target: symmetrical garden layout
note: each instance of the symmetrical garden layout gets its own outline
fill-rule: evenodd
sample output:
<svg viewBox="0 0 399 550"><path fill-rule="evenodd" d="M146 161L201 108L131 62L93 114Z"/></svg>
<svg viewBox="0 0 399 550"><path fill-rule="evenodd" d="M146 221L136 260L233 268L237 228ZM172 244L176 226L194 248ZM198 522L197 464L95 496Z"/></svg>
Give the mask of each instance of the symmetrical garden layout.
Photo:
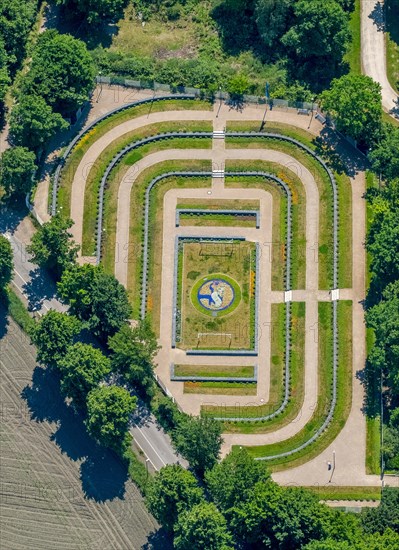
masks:
<svg viewBox="0 0 399 550"><path fill-rule="evenodd" d="M162 345L157 360L157 378L164 389L187 413L209 415L223 422L226 451L232 445L247 445L253 455L279 468L301 464L322 452L338 435L350 413L352 394L352 300L358 299L352 288L352 184L348 176L335 174L315 152L314 138L322 126L314 120L313 135L306 130L310 119L293 113L268 113L266 129L258 131L265 108L248 108L241 113L224 106L214 110L212 104L187 97L176 97L138 104L126 105L86 130L67 150L54 184L53 212L60 208L74 219L74 237L82 246L82 261L99 261L127 287L136 317L149 317Z"/></svg>

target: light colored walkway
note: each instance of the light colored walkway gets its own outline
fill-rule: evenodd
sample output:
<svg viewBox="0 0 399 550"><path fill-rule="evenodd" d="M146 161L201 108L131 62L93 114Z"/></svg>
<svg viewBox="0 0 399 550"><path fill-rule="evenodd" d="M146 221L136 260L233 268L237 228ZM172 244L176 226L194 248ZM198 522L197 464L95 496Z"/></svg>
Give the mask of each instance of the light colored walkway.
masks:
<svg viewBox="0 0 399 550"><path fill-rule="evenodd" d="M74 221L74 225L71 230L74 240L80 244L82 240L84 205L85 188L87 179L92 168L101 156L104 151L113 141L130 132L147 125L157 123L168 121L194 120L211 120L213 115L211 112L203 111L165 111L163 112L158 112L131 119L113 128L97 140L88 150L84 155L76 170L72 184L71 201L71 217Z"/></svg>
<svg viewBox="0 0 399 550"><path fill-rule="evenodd" d="M363 72L381 85L382 89L382 99L383 107L389 114L394 109L399 107L398 100L398 95L391 86L387 77L386 58L386 49L384 27L384 0L361 0L361 55Z"/></svg>

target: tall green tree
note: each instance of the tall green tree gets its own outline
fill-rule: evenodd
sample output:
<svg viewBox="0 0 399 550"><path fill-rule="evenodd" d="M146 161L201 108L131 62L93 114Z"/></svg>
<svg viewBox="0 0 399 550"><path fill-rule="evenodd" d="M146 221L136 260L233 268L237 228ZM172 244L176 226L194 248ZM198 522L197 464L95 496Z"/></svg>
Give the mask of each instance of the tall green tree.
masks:
<svg viewBox="0 0 399 550"><path fill-rule="evenodd" d="M123 9L127 2L127 0L55 0L58 4L63 6L68 13L78 18L85 18L89 23L98 25L99 24L109 20L115 20L123 15Z"/></svg>
<svg viewBox="0 0 399 550"><path fill-rule="evenodd" d="M52 107L54 111L64 116L70 116L87 100L94 86L94 68L92 59L84 43L67 34L59 34L56 30L52 29L46 31L39 36L32 58L30 69L24 80L23 93L43 97L48 105Z"/></svg>
<svg viewBox="0 0 399 550"><path fill-rule="evenodd" d="M64 120L60 114L54 113L52 109L41 96L25 95L20 98L19 102L14 106L11 112L10 123L10 132L11 138L14 144L36 150L45 145L54 135L57 131L68 127L68 123Z"/></svg>
<svg viewBox="0 0 399 550"><path fill-rule="evenodd" d="M60 214L52 217L50 221L43 224L33 236L30 244L27 248L28 253L32 254L32 261L40 266L49 270L59 279L64 271L64 270L73 265L77 257L79 247L75 242L71 240L72 235L68 230L72 227L73 223L71 219L62 217Z"/></svg>
<svg viewBox="0 0 399 550"><path fill-rule="evenodd" d="M198 485L197 481L193 474L179 465L178 464L164 466L154 477L149 485L146 495L147 504L151 512L166 530L172 532L180 513L191 508L203 501L204 497L202 489Z"/></svg>
<svg viewBox="0 0 399 550"><path fill-rule="evenodd" d="M386 529L389 528L399 534L399 489L395 488L386 487L383 491L380 505L378 507L366 509L361 516L361 521L364 531L368 533L378 533L383 534ZM397 414L397 422L399 427L399 414Z"/></svg>
<svg viewBox="0 0 399 550"><path fill-rule="evenodd" d="M294 11L295 19L293 24L281 39L294 61L296 78L299 74L303 79L312 82L315 90L321 89L337 74L350 40L349 22L346 14L335 0L300 0L294 3Z"/></svg>
<svg viewBox="0 0 399 550"><path fill-rule="evenodd" d="M71 312L84 322L96 335L105 340L110 336L114 335L129 318L132 312L125 289L112 275L106 274L101 266L94 266L89 263L82 266L73 265L64 272L58 286L60 295L65 302L70 305Z"/></svg>
<svg viewBox="0 0 399 550"><path fill-rule="evenodd" d="M7 54L10 72L13 76L20 66L22 61L26 55L26 45L28 36L34 22L38 4L36 0L3 0L0 4L0 36L2 36Z"/></svg>
<svg viewBox="0 0 399 550"><path fill-rule="evenodd" d="M13 254L11 245L7 238L1 235L0 236L0 291L4 289L11 280L13 271Z"/></svg>
<svg viewBox="0 0 399 550"><path fill-rule="evenodd" d="M264 462L254 460L249 454L246 448L235 448L219 463L205 474L205 480L213 500L220 510L227 511L241 501L245 500L255 484L262 481L267 482L270 477L265 466Z"/></svg>
<svg viewBox="0 0 399 550"><path fill-rule="evenodd" d="M112 385L110 386L100 386L90 391L87 397L87 416L86 425L91 436L104 446L118 450L127 433L129 418L136 406L136 397L131 396L127 390L117 386Z"/></svg>
<svg viewBox="0 0 399 550"><path fill-rule="evenodd" d="M226 520L213 503L208 503L204 502L195 506L190 510L182 512L179 516L175 529L174 547L178 550L193 550L197 549L218 550L233 550L234 546L232 537L227 528Z"/></svg>
<svg viewBox="0 0 399 550"><path fill-rule="evenodd" d="M368 76L349 74L333 81L330 90L324 92L321 97L321 107L334 118L338 130L351 137L361 144L369 146L377 140L381 130L382 112L381 86Z"/></svg>
<svg viewBox="0 0 399 550"><path fill-rule="evenodd" d="M221 434L222 432L221 424L214 419L188 416L180 422L173 435L173 442L177 451L185 457L189 461L190 465L199 476L203 477L206 470L211 469L216 463L219 457L222 440Z"/></svg>
<svg viewBox="0 0 399 550"><path fill-rule="evenodd" d="M288 28L288 24L292 16L293 0L257 0L255 7L255 14L258 30L263 42L267 48L271 48L274 50L280 46L280 40Z"/></svg>
<svg viewBox="0 0 399 550"><path fill-rule="evenodd" d="M61 374L61 390L65 396L72 399L76 407L81 408L85 408L87 394L98 386L100 382L110 371L110 361L101 351L89 345L80 343L76 343L68 349L67 353L58 364Z"/></svg>
<svg viewBox="0 0 399 550"><path fill-rule="evenodd" d="M50 310L40 321L36 326L31 337L38 350L37 359L41 364L48 366L57 366L58 362L65 356L69 348L73 343L75 338L80 330L80 322L73 316L53 310Z"/></svg>
<svg viewBox="0 0 399 550"><path fill-rule="evenodd" d="M10 78L7 63L7 55L3 39L0 34L0 103L3 102L10 82Z"/></svg>
<svg viewBox="0 0 399 550"><path fill-rule="evenodd" d="M8 197L15 197L22 196L31 190L33 183L33 176L37 167L35 163L35 154L24 147L12 147L2 152L0 159L0 185L4 188L5 192Z"/></svg>
<svg viewBox="0 0 399 550"><path fill-rule="evenodd" d="M383 130L381 139L378 143L369 153L369 158L372 164L373 169L376 173L381 175L384 179L388 181L399 177L399 127L395 127L390 123L383 124Z"/></svg>
<svg viewBox="0 0 399 550"><path fill-rule="evenodd" d="M136 326L132 328L127 325L123 325L119 331L109 339L108 343L109 347L112 352L111 360L113 371L121 373L131 384L143 390L147 393L151 393L152 387L154 383L153 374L154 366L153 361L158 349L156 337L148 320L143 320Z"/></svg>

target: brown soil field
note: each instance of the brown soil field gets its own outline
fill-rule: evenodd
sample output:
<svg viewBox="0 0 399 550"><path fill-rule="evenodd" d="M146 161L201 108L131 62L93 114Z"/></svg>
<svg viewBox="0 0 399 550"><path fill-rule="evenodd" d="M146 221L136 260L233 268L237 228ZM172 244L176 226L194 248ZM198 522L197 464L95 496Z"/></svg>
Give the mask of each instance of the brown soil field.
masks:
<svg viewBox="0 0 399 550"><path fill-rule="evenodd" d="M99 446L87 435L82 418L66 405L59 393L59 381L56 375L36 364L35 350L25 333L0 310L0 397L1 401L0 462L1 487L0 496L0 547L8 550L99 549L132 550L142 548L170 548L169 543L163 537L155 520L146 509L142 496L128 477L126 469L115 454Z"/></svg>

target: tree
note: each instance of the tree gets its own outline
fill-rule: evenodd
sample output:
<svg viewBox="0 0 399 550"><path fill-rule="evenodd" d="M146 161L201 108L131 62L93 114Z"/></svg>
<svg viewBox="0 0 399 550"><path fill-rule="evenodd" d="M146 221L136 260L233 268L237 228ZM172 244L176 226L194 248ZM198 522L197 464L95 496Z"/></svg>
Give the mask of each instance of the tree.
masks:
<svg viewBox="0 0 399 550"><path fill-rule="evenodd" d="M109 339L108 346L113 353L111 359L113 371L119 372L133 385L143 389L146 393L151 392L153 384L153 360L159 348L157 344L156 336L152 330L148 320L142 320L138 325L133 328L127 325L123 325L119 331Z"/></svg>
<svg viewBox="0 0 399 550"><path fill-rule="evenodd" d="M67 34L59 34L56 30L52 29L46 31L39 36L33 55L29 73L25 76L23 91L24 93L43 97L47 103L52 107L54 111L64 116L70 116L86 101L94 86L94 69L92 59L84 43Z"/></svg>
<svg viewBox="0 0 399 550"><path fill-rule="evenodd" d="M178 550L193 550L197 549L218 550L226 550L233 549L233 542L232 537L227 528L226 520L213 503L204 503L195 506L190 510L182 512L179 516L175 529L174 547Z"/></svg>
<svg viewBox="0 0 399 550"><path fill-rule="evenodd" d="M361 516L361 523L365 532L370 533L378 533L383 534L386 529L389 528L399 534L399 489L395 488L386 487L383 491L380 505L376 508L369 508L364 511ZM398 414L397 422L399 426L399 414Z"/></svg>
<svg viewBox="0 0 399 550"><path fill-rule="evenodd" d="M127 431L129 418L136 406L136 397L131 396L128 391L123 388L112 385L110 386L100 386L90 391L87 397L87 409L88 417L86 423L90 435L101 444L107 447L119 449Z"/></svg>
<svg viewBox="0 0 399 550"><path fill-rule="evenodd" d="M303 547L303 550L396 550L399 546L399 536L393 530L388 529L381 535L377 533L370 535L366 535L362 533L355 538L351 537L349 541L345 540L343 541L330 538L319 541L313 541Z"/></svg>
<svg viewBox="0 0 399 550"><path fill-rule="evenodd" d="M389 425L385 429L384 439L383 446L383 452L385 464L387 469L399 470L399 407L397 407L390 412L390 418Z"/></svg>
<svg viewBox="0 0 399 550"><path fill-rule="evenodd" d="M7 65L7 53L5 47L4 41L0 34L0 103L3 102L10 82L10 78Z"/></svg>
<svg viewBox="0 0 399 550"><path fill-rule="evenodd" d="M35 150L37 150L48 142L58 130L65 129L69 126L59 113L54 113L52 109L41 96L26 95L28 96L22 96L18 104L14 106L11 112L10 125L10 132L13 143L19 145Z"/></svg>
<svg viewBox="0 0 399 550"><path fill-rule="evenodd" d="M177 451L181 454L189 461L191 466L198 475L203 477L205 471L211 469L215 464L219 457L222 441L221 432L222 434L221 424L213 419L188 416L180 422L174 433L173 442Z"/></svg>
<svg viewBox="0 0 399 550"><path fill-rule="evenodd" d="M12 147L2 152L0 159L0 185L4 188L5 192L8 197L15 196L20 196L30 192L33 182L33 175L37 168L35 161L35 154L24 147Z"/></svg>
<svg viewBox="0 0 399 550"><path fill-rule="evenodd" d="M270 477L263 462L255 461L249 454L245 448L235 448L223 460L206 473L205 478L208 487L213 500L218 507L223 511L230 509L240 501L244 501L257 482L263 481L264 482L268 481Z"/></svg>
<svg viewBox="0 0 399 550"><path fill-rule="evenodd" d="M295 22L281 39L293 58L296 77L299 73L304 80L311 80L315 89L321 89L337 72L347 48L350 38L349 22L346 14L335 0L298 0L294 5Z"/></svg>
<svg viewBox="0 0 399 550"><path fill-rule="evenodd" d="M58 280L64 271L75 262L79 248L74 241L71 240L72 235L68 230L73 226L73 220L57 215L52 217L50 221L43 224L33 236L30 244L27 248L28 253L32 254L32 261L42 267L47 269L53 273Z"/></svg>
<svg viewBox="0 0 399 550"><path fill-rule="evenodd" d="M124 7L126 3L126 0L56 0L58 4L65 6L65 9L73 13L74 16L86 18L89 23L98 25L106 20L114 20L122 16Z"/></svg>
<svg viewBox="0 0 399 550"><path fill-rule="evenodd" d="M276 49L279 45L280 39L287 29L289 18L292 17L292 13L293 0L257 0L255 10L256 21L259 33L264 44L269 48Z"/></svg>
<svg viewBox="0 0 399 550"><path fill-rule="evenodd" d="M96 335L105 340L117 332L129 318L131 314L131 309L125 288L112 275L106 274L101 266L94 266L89 263L82 266L73 265L64 272L58 286L60 295L65 302L70 305L71 312L84 322Z"/></svg>
<svg viewBox="0 0 399 550"><path fill-rule="evenodd" d="M317 496L304 489L291 487L283 488L271 481L266 483L257 483L246 500L238 503L231 511L231 528L244 543L286 550L294 548L301 548L313 539L326 538L339 516L324 505L319 504Z"/></svg>
<svg viewBox="0 0 399 550"><path fill-rule="evenodd" d="M61 390L65 396L72 399L76 407L80 408L84 408L86 404L86 397L89 392L98 386L99 382L110 372L110 362L108 358L103 355L101 351L89 345L80 343L77 343L69 348L63 359L59 361L58 365L61 372Z"/></svg>
<svg viewBox="0 0 399 550"><path fill-rule="evenodd" d="M382 115L381 85L373 81L370 77L362 75L355 75L349 74L333 81L330 90L324 92L321 97L321 106L326 111L334 118L338 130L351 137L358 142L366 146L370 146L378 137L380 132Z"/></svg>
<svg viewBox="0 0 399 550"><path fill-rule="evenodd" d="M1 235L0 236L0 291L4 289L11 280L13 271L13 254L11 245L7 238Z"/></svg>
<svg viewBox="0 0 399 550"><path fill-rule="evenodd" d="M194 475L179 465L175 464L163 467L154 477L151 481L146 494L146 498L149 509L154 516L162 525L167 531L172 531L180 513L191 508L202 501L204 497L202 489L198 485Z"/></svg>
<svg viewBox="0 0 399 550"><path fill-rule="evenodd" d="M29 33L35 18L37 7L37 0L8 0L0 3L0 34L4 42L8 58L8 64L11 75L14 75L26 55L26 44Z"/></svg>
<svg viewBox="0 0 399 550"><path fill-rule="evenodd" d="M80 324L76 317L63 313L51 309L40 321L36 326L32 335L32 339L38 350L37 359L40 363L49 366L57 365L63 358L74 341L75 336L80 332Z"/></svg>
<svg viewBox="0 0 399 550"><path fill-rule="evenodd" d="M379 143L370 151L369 156L374 171L388 181L392 179L399 178L399 128L394 126L390 123L385 123L383 127L382 137Z"/></svg>
<svg viewBox="0 0 399 550"><path fill-rule="evenodd" d="M229 94L234 98L241 98L244 93L248 91L249 83L248 78L243 74L237 73L229 80L227 88Z"/></svg>

